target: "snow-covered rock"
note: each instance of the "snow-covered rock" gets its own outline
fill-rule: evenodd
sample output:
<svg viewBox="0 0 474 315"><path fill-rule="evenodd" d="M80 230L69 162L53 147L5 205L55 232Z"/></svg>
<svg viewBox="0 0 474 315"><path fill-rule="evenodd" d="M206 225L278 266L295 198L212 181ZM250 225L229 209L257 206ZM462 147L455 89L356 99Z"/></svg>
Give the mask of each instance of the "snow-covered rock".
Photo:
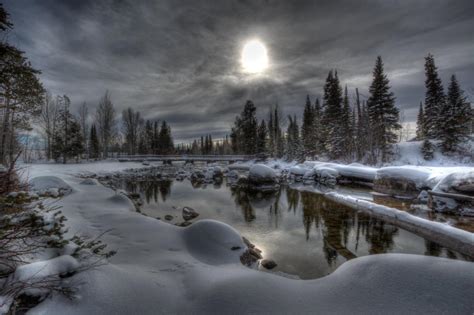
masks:
<svg viewBox="0 0 474 315"><path fill-rule="evenodd" d="M444 177L433 189L433 193L429 204L432 209L442 212L451 212L459 214L474 216L474 171L469 172L458 172L452 173Z"/></svg>
<svg viewBox="0 0 474 315"><path fill-rule="evenodd" d="M29 184L30 186L30 190L36 192L41 195L44 194L48 194L54 197L71 192L71 187L62 179L55 176L40 176L34 178L30 180Z"/></svg>
<svg viewBox="0 0 474 315"><path fill-rule="evenodd" d="M251 166L249 170L248 181L251 187L249 188L254 188L260 190L272 190L278 187L278 181L276 172L271 168L265 165L261 164L256 164Z"/></svg>

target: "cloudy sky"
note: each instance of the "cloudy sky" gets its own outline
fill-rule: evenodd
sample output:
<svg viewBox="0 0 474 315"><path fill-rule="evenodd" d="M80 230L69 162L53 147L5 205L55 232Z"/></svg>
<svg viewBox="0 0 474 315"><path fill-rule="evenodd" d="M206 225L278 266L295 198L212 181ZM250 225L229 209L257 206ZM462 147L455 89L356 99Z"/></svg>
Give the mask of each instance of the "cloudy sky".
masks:
<svg viewBox="0 0 474 315"><path fill-rule="evenodd" d="M15 26L8 39L24 50L34 66L42 70L42 82L54 94L68 94L76 106L84 101L92 108L108 88L118 112L127 107L138 109L148 119L165 119L172 125L174 136L178 142L210 133L216 138L225 134L248 98L257 105L259 117L265 117L271 105L278 104L288 114L301 115L307 93L314 99L321 96L324 79L331 68L337 69L342 83L347 85L352 96L356 87L366 96L376 55L381 55L399 106L408 122L414 120L418 105L424 96L423 61L427 53L434 54L444 83L454 72L468 94L474 96L474 0L366 1L275 1L243 0L239 1L117 0L8 0L3 2ZM244 43L257 38L266 45L270 65L264 73L250 74L243 72L240 60Z"/></svg>

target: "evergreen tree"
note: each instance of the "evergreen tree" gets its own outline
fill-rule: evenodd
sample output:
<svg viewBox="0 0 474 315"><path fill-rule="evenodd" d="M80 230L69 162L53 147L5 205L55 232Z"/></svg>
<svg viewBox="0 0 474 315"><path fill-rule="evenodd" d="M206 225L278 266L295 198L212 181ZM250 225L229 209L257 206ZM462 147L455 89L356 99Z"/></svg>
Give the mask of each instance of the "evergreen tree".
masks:
<svg viewBox="0 0 474 315"><path fill-rule="evenodd" d="M330 71L328 75L324 89L324 101L323 105L324 111L322 123L324 127L324 138L325 148L328 154L331 159L338 159L343 155L344 149L344 136L341 123L342 111L342 91L337 74Z"/></svg>
<svg viewBox="0 0 474 315"><path fill-rule="evenodd" d="M445 96L441 80L438 75L438 74L433 55L429 54L425 59L425 75L426 77L425 82L426 92L425 97L424 120L424 130L425 134L424 136L430 139L438 139L440 135L439 136L440 125L442 118L440 118L440 111L444 106L445 100Z"/></svg>
<svg viewBox="0 0 474 315"><path fill-rule="evenodd" d="M319 99L317 98L314 105L313 110L314 121L313 124L313 140L315 144L314 147L315 151L314 154L317 155L322 153L323 152L324 144L323 137L322 116L323 114Z"/></svg>
<svg viewBox="0 0 474 315"><path fill-rule="evenodd" d="M257 149L257 134L258 124L256 118L256 108L252 101L248 100L245 105L243 110L240 116L236 117L234 125L231 136L233 137L234 144L237 151L246 154L255 154Z"/></svg>
<svg viewBox="0 0 474 315"><path fill-rule="evenodd" d="M434 155L435 146L434 145L430 140L426 139L425 139L422 144L421 151L424 159L428 161L433 159Z"/></svg>
<svg viewBox="0 0 474 315"><path fill-rule="evenodd" d="M274 129L274 137L275 151L275 155L278 159L279 158L283 157L284 153L285 146L284 143L284 138L280 125L280 120L278 104L275 108L274 113L273 125Z"/></svg>
<svg viewBox="0 0 474 315"><path fill-rule="evenodd" d="M352 117L348 94L347 86L345 86L343 102L342 113L340 120L342 136L343 140L343 156L350 159L352 156L352 142L353 140Z"/></svg>
<svg viewBox="0 0 474 315"><path fill-rule="evenodd" d="M384 162L388 160L392 153L391 148L392 144L396 143L397 139L397 135L395 131L401 129L399 122L399 111L395 105L395 98L393 94L390 90L389 81L387 77L384 73L382 58L378 56L373 73L373 80L369 90L370 94L367 105L371 128L373 132L372 145L372 156L375 162L379 156Z"/></svg>
<svg viewBox="0 0 474 315"><path fill-rule="evenodd" d="M167 121L163 121L161 125L161 126L158 137L158 154L164 154L162 155L172 154L174 151L174 146L171 134L171 130L169 126L166 122Z"/></svg>
<svg viewBox="0 0 474 315"><path fill-rule="evenodd" d="M96 159L99 157L100 151L99 141L98 139L97 132L95 124L92 124L90 132L89 151L89 158Z"/></svg>
<svg viewBox="0 0 474 315"><path fill-rule="evenodd" d="M267 148L266 144L267 142L267 134L268 134L266 125L264 120L262 119L257 132L257 147L256 152L259 154L263 154L267 153Z"/></svg>
<svg viewBox="0 0 474 315"><path fill-rule="evenodd" d="M419 112L417 118L417 123L416 121L417 126L416 131L416 139L419 140L423 140L425 137L425 131L424 114L423 105L421 101L420 103Z"/></svg>
<svg viewBox="0 0 474 315"><path fill-rule="evenodd" d="M459 146L462 142L467 140L469 136L469 125L471 118L471 112L470 105L466 100L460 87L455 75L452 75L449 87L448 88L448 94L440 113L441 118L439 123L440 125L439 137L441 140L441 148L444 153L451 153L460 150Z"/></svg>
<svg viewBox="0 0 474 315"><path fill-rule="evenodd" d="M273 110L274 109L270 108L268 122L268 135L269 139L268 150L270 154L271 158L275 156L275 137L274 133L273 114Z"/></svg>
<svg viewBox="0 0 474 315"><path fill-rule="evenodd" d="M299 134L299 128L297 123L296 116L292 117L288 115L289 124L287 128L287 147L286 152L288 160L292 161L293 160L297 160L301 159L302 155L302 151L301 146Z"/></svg>
<svg viewBox="0 0 474 315"><path fill-rule="evenodd" d="M306 102L303 114L303 120L301 133L302 143L303 141L304 154L307 156L314 156L316 149L317 144L315 140L315 109L312 105L310 100L309 95L307 95Z"/></svg>

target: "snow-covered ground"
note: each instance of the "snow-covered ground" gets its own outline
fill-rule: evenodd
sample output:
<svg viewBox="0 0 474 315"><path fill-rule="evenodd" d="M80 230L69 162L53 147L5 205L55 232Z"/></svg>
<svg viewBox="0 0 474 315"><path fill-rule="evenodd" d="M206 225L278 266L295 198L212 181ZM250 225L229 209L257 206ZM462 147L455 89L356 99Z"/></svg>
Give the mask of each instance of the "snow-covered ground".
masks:
<svg viewBox="0 0 474 315"><path fill-rule="evenodd" d="M74 175L79 173L116 171L133 167L144 167L139 163L124 163L104 162L99 163L68 165L41 164L28 166L24 175L33 178L39 176L56 176L70 186L72 191L57 202L68 219L69 234L77 234L94 237L105 232L101 239L118 252L108 264L76 274L70 280L77 285L76 298L70 300L59 294L55 294L30 311L33 314L145 314L168 313L348 313L368 314L373 313L442 313L471 314L474 309L474 267L474 263L432 257L396 254L376 255L355 259L345 263L332 274L323 278L314 280L295 280L248 268L239 263L244 247L241 236L230 226L211 220L199 221L184 229L137 213L129 199L95 182L85 182Z"/></svg>

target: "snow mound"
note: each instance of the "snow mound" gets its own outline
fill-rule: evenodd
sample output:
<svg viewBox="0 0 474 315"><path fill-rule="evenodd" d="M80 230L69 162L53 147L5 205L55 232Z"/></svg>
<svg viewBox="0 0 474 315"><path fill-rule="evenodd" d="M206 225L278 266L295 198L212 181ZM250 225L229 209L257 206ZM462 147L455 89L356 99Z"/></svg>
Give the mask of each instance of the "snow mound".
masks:
<svg viewBox="0 0 474 315"><path fill-rule="evenodd" d="M212 265L219 265L232 263L236 263L240 264L240 256L243 252L245 247L241 236L236 230L228 225L218 221L212 220L201 220L184 229L183 237L188 250L193 257L202 262Z"/></svg>
<svg viewBox="0 0 474 315"><path fill-rule="evenodd" d="M474 170L469 172L458 172L452 173L446 176L435 186L433 190L435 191L453 193L463 193L469 195L474 196Z"/></svg>
<svg viewBox="0 0 474 315"><path fill-rule="evenodd" d="M308 170L308 168L304 167L300 166L302 165L297 165L290 168L290 172L292 175L299 176L304 176L305 174Z"/></svg>
<svg viewBox="0 0 474 315"><path fill-rule="evenodd" d="M55 176L41 176L33 178L29 181L30 189L41 194L49 193L54 196L60 195L60 193L64 194L68 193L72 191L71 187L63 180Z"/></svg>
<svg viewBox="0 0 474 315"><path fill-rule="evenodd" d="M261 164L255 164L250 167L249 172L249 179L257 181L257 182L262 181L268 180L273 181L276 179L276 175L275 171L271 168L265 165Z"/></svg>
<svg viewBox="0 0 474 315"><path fill-rule="evenodd" d="M75 271L80 265L76 259L69 255L64 255L48 260L40 261L20 266L15 270L14 274L9 277L8 283L13 286L20 282L25 288L22 293L34 296L41 296L50 290L46 287L35 284L44 279L58 278L64 275Z"/></svg>

